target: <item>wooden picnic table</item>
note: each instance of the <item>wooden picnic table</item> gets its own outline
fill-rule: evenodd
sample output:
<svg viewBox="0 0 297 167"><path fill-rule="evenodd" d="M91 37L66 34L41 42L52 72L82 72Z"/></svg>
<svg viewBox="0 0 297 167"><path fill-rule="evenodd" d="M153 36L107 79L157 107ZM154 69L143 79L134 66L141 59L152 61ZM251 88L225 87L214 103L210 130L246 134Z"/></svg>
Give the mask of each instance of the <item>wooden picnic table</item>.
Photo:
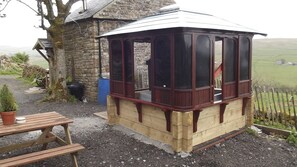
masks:
<svg viewBox="0 0 297 167"><path fill-rule="evenodd" d="M0 138L4 139L5 136L16 135L16 134L32 132L33 131L39 131L43 132L35 139L27 141L22 141L22 143L15 143L10 145L4 146L0 146L0 154L5 153L12 151L26 148L38 145L42 146L40 151L35 152L21 155L1 160L0 161L0 167L12 166L16 166L23 165L54 157L61 155L70 154L73 162L73 166L78 166L77 157L76 155L78 151L85 149L82 145L78 144L73 144L72 141L68 125L74 121L56 112L48 112L46 113L40 113L31 115L23 116L26 118L26 122L22 124L7 125L3 125L0 120ZM57 126L62 126L64 130L65 134L65 140L60 137L52 132L53 128ZM55 142L59 144L59 146L55 148L47 149L47 145L52 142Z"/></svg>

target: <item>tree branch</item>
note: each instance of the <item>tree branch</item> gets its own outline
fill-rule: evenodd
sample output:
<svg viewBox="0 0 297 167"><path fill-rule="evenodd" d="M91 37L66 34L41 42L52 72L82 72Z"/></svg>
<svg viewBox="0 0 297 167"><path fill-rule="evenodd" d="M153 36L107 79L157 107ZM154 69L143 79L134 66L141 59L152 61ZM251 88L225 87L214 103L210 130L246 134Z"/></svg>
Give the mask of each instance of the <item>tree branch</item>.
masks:
<svg viewBox="0 0 297 167"><path fill-rule="evenodd" d="M43 10L42 6L42 2L39 0L37 0L37 7L40 14L41 20L41 24L42 25L38 26L44 30L48 31L48 29L45 25L44 23L44 19L47 19L48 20L47 16L45 16Z"/></svg>
<svg viewBox="0 0 297 167"><path fill-rule="evenodd" d="M54 14L53 5L51 1L52 0L41 0L45 5L47 9L47 19L50 23L51 20L54 20L55 16Z"/></svg>
<svg viewBox="0 0 297 167"><path fill-rule="evenodd" d="M62 0L55 0L56 2L57 9L58 11L58 16L60 14L64 14L65 9L65 5L63 4Z"/></svg>
<svg viewBox="0 0 297 167"><path fill-rule="evenodd" d="M65 12L69 14L70 11L73 4L79 1L82 1L80 0L70 0L66 3L65 7L66 5L66 11Z"/></svg>
<svg viewBox="0 0 297 167"><path fill-rule="evenodd" d="M38 15L41 14L29 5L21 0L16 0L26 6L33 11Z"/></svg>
<svg viewBox="0 0 297 167"><path fill-rule="evenodd" d="M5 5L1 10L0 8L0 19L2 17L6 17L6 14L1 14L1 12L5 10L5 9L11 1L12 0L7 0L6 4ZM4 2L4 1L3 0L3 2Z"/></svg>

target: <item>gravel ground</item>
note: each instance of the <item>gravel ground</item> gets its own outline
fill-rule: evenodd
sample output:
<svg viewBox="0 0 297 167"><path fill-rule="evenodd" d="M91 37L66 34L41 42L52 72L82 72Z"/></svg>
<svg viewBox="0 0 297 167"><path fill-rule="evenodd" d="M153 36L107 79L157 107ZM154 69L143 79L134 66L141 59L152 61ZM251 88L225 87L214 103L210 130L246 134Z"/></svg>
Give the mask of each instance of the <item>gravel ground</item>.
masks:
<svg viewBox="0 0 297 167"><path fill-rule="evenodd" d="M0 85L6 83L13 90L20 108L17 115L24 115L52 111L56 111L66 116L74 119L74 123L70 127L74 143L79 143L85 146L85 150L79 153L78 161L80 166L87 167L101 167L111 166L115 167L122 166L151 166L155 167L162 166L173 166L184 167L188 166L233 167L250 167L257 166L262 167L267 166L272 167L288 166L293 167L297 167L297 148L288 144L283 140L265 135L254 136L244 133L206 150L195 152L184 158L181 154L171 154L152 145L144 143L135 138L135 134L129 131L124 132L117 126L108 126L105 120L93 115L93 113L106 110L106 108L95 103L80 103L82 102L72 103L40 102L47 94L26 94L25 91L31 86L12 76L0 76ZM48 167L57 166L72 166L69 156L61 156L27 166L44 166ZM23 140L35 136L37 132L27 134L23 134L17 136L4 137L0 139L0 146L19 140ZM31 149L23 150L0 155L1 159L25 152L39 149L33 148ZM61 129L54 129L55 132L60 133Z"/></svg>

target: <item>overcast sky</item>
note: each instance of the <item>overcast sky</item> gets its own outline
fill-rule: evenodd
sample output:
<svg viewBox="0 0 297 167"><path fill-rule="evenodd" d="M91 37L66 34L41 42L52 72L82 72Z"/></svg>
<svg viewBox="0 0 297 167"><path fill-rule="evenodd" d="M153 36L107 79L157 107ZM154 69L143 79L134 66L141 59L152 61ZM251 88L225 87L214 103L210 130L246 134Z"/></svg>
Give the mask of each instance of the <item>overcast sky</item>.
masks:
<svg viewBox="0 0 297 167"><path fill-rule="evenodd" d="M257 30L268 34L267 38L297 38L297 24L296 20L297 12L297 0L175 0L184 6L188 6L200 12L214 15L225 19ZM12 0L11 4L7 7L5 12L8 16L5 18L0 18L0 45L23 47L33 47L37 38L42 38L46 37L45 32L39 28L40 18L31 10L27 7L13 0ZM35 0L29 0L34 4L35 4ZM82 2L78 2L76 6L80 5Z"/></svg>

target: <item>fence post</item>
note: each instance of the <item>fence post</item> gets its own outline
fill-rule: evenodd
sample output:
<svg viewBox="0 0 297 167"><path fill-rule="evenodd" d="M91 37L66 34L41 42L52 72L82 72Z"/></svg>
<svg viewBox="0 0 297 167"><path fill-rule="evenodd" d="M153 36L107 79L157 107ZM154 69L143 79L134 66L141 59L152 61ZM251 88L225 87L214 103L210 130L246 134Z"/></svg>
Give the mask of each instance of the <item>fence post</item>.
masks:
<svg viewBox="0 0 297 167"><path fill-rule="evenodd" d="M284 92L282 92L281 95L283 108L283 112L284 116L283 114L284 122L284 123L286 126L288 122L287 121L286 116L287 114L285 104L284 96ZM288 107L289 107L289 106L288 105Z"/></svg>
<svg viewBox="0 0 297 167"><path fill-rule="evenodd" d="M295 107L294 96L293 92L291 92L292 98L293 109L294 115L294 122L295 128L297 131L297 120L296 111Z"/></svg>
<svg viewBox="0 0 297 167"><path fill-rule="evenodd" d="M256 101L254 104L254 108L255 114L257 114L256 118L257 118L262 115L259 114L261 113L260 108L260 101L259 100L257 87L254 87L255 93ZM257 102L258 108L259 109L256 108L256 104Z"/></svg>
<svg viewBox="0 0 297 167"><path fill-rule="evenodd" d="M275 113L275 118L276 122L279 122L278 118L279 116L278 117L279 113L278 115L276 104L275 99L274 95L275 97L274 92L274 88L271 88L272 94L272 100Z"/></svg>
<svg viewBox="0 0 297 167"><path fill-rule="evenodd" d="M280 102L280 98L278 90L276 90L277 100L279 108L279 119L280 123L282 123L283 117L284 113L283 115L282 107Z"/></svg>
<svg viewBox="0 0 297 167"><path fill-rule="evenodd" d="M271 116L272 126L274 123L274 117L271 104L270 99L270 95L268 90L266 94L267 94L267 102L269 106ZM265 88L264 91L265 93L266 91L266 87L263 88Z"/></svg>
<svg viewBox="0 0 297 167"><path fill-rule="evenodd" d="M286 91L286 95L288 108L289 116L289 124L291 119L291 114L290 101L288 93L288 91Z"/></svg>

